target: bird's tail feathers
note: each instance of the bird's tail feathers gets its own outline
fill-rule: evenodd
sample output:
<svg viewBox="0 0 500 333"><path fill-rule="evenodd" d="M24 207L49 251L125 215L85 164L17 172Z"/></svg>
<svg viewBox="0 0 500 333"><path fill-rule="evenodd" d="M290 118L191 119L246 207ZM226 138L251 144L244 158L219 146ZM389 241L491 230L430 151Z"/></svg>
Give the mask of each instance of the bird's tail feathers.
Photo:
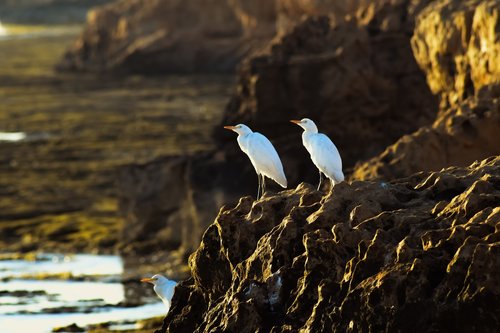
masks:
<svg viewBox="0 0 500 333"><path fill-rule="evenodd" d="M285 188L287 188L287 181L286 177L284 174L284 173L276 177L272 177L272 179L282 187Z"/></svg>
<svg viewBox="0 0 500 333"><path fill-rule="evenodd" d="M345 178L343 173L342 170L335 170L333 173L333 177L331 179L334 185L339 183L343 181L344 181Z"/></svg>

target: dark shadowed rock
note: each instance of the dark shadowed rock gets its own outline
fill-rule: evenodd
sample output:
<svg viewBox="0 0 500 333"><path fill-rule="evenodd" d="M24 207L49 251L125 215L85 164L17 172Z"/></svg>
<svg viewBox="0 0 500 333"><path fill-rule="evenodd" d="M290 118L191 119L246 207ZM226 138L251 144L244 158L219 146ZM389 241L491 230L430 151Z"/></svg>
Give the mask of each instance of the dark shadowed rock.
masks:
<svg viewBox="0 0 500 333"><path fill-rule="evenodd" d="M225 154L211 152L189 157L175 156L162 158L146 164L131 165L122 169L119 183L120 207L122 214L126 220L122 234L122 253L145 255L153 252L158 256L164 255L162 261L185 265L187 257L198 246L201 236L209 222L216 216L218 207L238 196L241 191L247 190L251 193L257 189L253 187L254 178L250 177L243 179L240 172L250 174L252 166L239 161L227 160Z"/></svg>
<svg viewBox="0 0 500 333"><path fill-rule="evenodd" d="M275 15L274 8L267 0L253 1L257 3L240 9L237 1L219 0L200 1L164 0L120 0L89 12L86 26L81 36L62 58L57 67L62 70L132 72L150 73L175 72L216 72L233 70L241 59L252 50L260 47L274 35L272 24Z"/></svg>
<svg viewBox="0 0 500 333"><path fill-rule="evenodd" d="M295 29L271 45L269 53L249 58L242 65L239 75L238 91L227 108L223 122L229 124L241 122L268 134L275 140L278 150L283 156L285 168L291 176L291 182L296 183L306 174L310 164L300 139L300 129L289 123L289 119L308 117L316 121L322 131L329 135L342 153L344 165L349 168L357 161L376 155L404 134L409 133L432 121L437 109L437 100L427 87L424 76L415 62L410 45L409 35L403 31L386 33L382 31L373 31L355 21L350 21L334 24L329 17L312 17L297 25ZM216 136L220 141L228 138L217 129Z"/></svg>
<svg viewBox="0 0 500 333"><path fill-rule="evenodd" d="M419 171L433 171L451 165L464 166L472 161L490 156L500 155L500 103L498 98L490 98L472 97L467 100L456 105L441 113L433 125L423 127L414 133L404 136L378 156L357 165L352 175L352 179L394 179Z"/></svg>
<svg viewBox="0 0 500 333"><path fill-rule="evenodd" d="M52 331L53 332L85 332L85 329L80 327L74 323L73 324L63 327L54 328Z"/></svg>
<svg viewBox="0 0 500 333"><path fill-rule="evenodd" d="M426 332L496 332L500 321L500 290L497 282L500 277L499 246L500 209L500 157L480 161L466 168L454 167L431 173L420 173L407 178L386 183L359 181L339 184L325 197L308 185L301 184L296 189L265 197L256 202L245 196L235 207L222 209L214 223L209 226L198 249L189 259L192 278L180 283L176 289L171 309L160 332L369 332L421 331Z"/></svg>

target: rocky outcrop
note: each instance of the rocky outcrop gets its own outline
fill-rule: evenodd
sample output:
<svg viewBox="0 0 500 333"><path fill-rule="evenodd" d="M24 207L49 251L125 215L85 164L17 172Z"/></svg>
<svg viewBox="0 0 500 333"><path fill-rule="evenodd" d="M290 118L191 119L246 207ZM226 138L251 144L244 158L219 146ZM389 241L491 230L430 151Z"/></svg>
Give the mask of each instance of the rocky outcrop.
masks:
<svg viewBox="0 0 500 333"><path fill-rule="evenodd" d="M315 1L289 0L215 0L205 1L153 0L121 0L93 11L88 15L86 28L80 37L59 63L58 68L64 70L148 72L232 71L243 57L261 51L275 36L280 37L288 33L305 16L327 15L335 22L340 22L349 17L366 26L373 32L405 32L409 34L413 28L413 17L430 0L404 1L381 0L371 1L367 0Z"/></svg>
<svg viewBox="0 0 500 333"><path fill-rule="evenodd" d="M217 146L215 151L185 158L175 157L157 160L148 166L140 165L131 166L122 173L121 210L126 220L123 234L127 252L146 253L142 249L151 249L160 244L183 257L197 246L199 238L207 226L215 217L220 205L237 200L242 194L255 194L257 183L253 168L235 142L235 135L222 129L222 125L245 123L269 136L278 149L290 184L296 184L300 181L317 182L317 173L301 143L301 130L287 120L307 116L317 121L323 131L331 135L342 153L344 164L348 168L361 158L367 158L379 153L403 134L410 133L433 119L437 108L437 100L428 89L423 73L419 70L412 56L409 35L403 30L399 32L376 29L373 19L364 25L354 19L335 24L336 17L323 16L306 19L288 33L273 42L267 51L245 61L240 71L237 91L228 106L220 126L215 129L214 135ZM403 20L398 27L409 25L411 20L402 14L403 7L397 7L398 17Z"/></svg>
<svg viewBox="0 0 500 333"><path fill-rule="evenodd" d="M308 116L320 124L320 129L332 138L342 154L346 173L353 179L396 179L421 171L435 171L451 165L465 166L478 159L500 154L498 87L495 83L496 72L492 69L481 71L482 65L495 63L498 14L491 0L480 7L478 2L446 1L403 1L395 3L383 1L282 1L277 2L277 37L267 46L245 59L238 72L238 85L220 124L214 131L216 149L210 153L184 158L181 169L164 159L151 163L148 173L164 175L153 178L140 171L144 166L132 166L124 173L125 199L122 210L127 219L125 232L129 250L142 252L143 240L153 238L156 244L172 244L181 258L197 245L196 241L178 235L201 235L222 204L232 202L242 195L255 193L257 184L253 168L235 142L234 134L223 130L222 125L245 123L270 137L281 156L289 182L292 186L302 181L317 182L317 173L300 141L300 129L288 123L289 119ZM231 6L238 6L238 18L245 12L251 13L243 22L248 35L256 34L257 26L269 21L251 2L233 1ZM451 53L448 59L457 59L466 53L469 65L460 67L444 60L438 55ZM456 90L461 80L475 82L473 90ZM472 50L479 45L486 45L488 51L474 59ZM430 82L440 75L434 73L448 73L447 79L439 85ZM158 226L145 227L150 221Z"/></svg>
<svg viewBox="0 0 500 333"><path fill-rule="evenodd" d="M192 278L180 283L175 292L171 309L160 332L281 332L412 331L416 327L421 331L441 331L496 332L500 321L500 291L497 282L500 277L499 247L500 209L500 157L480 161L466 168L454 167L431 173L420 173L399 181L381 182L358 181L338 184L326 197L303 183L295 189L268 196L256 202L248 197L243 197L235 208L225 207L204 234L201 245L189 260Z"/></svg>
<svg viewBox="0 0 500 333"><path fill-rule="evenodd" d="M239 75L238 90L228 107L223 122L227 124L245 123L271 136L283 156L285 167L293 177L292 182L296 182L303 177L309 162L301 143L299 130L294 128L288 123L289 119L308 117L320 124L320 129L329 135L342 153L344 165L349 168L357 161L376 155L404 134L409 133L431 122L437 109L437 100L430 92L425 82L425 77L416 64L410 46L409 37L404 31L387 33L364 26L353 20L336 24L327 16L309 18L297 25L293 30L271 45L269 53L249 58L242 65ZM227 140L230 136L220 134L220 130L216 134L219 141Z"/></svg>
<svg viewBox="0 0 500 333"><path fill-rule="evenodd" d="M451 165L465 166L477 159L500 154L500 73L499 60L500 50L499 34L500 20L500 1L495 0L487 1L436 1L424 9L417 20L412 45L417 61L426 74L429 87L441 97L441 109L433 125L421 128L413 134L405 136L389 147L380 155L357 166L353 174L353 179L392 179L405 176L418 171L436 170Z"/></svg>
<svg viewBox="0 0 500 333"><path fill-rule="evenodd" d="M440 114L435 123L431 126L421 128L414 133L404 136L395 143L387 148L382 154L356 166L351 178L360 180L367 179L395 179L419 171L430 171L452 165L461 166L466 165L472 161L490 156L500 155L500 102L498 98L490 98L472 97Z"/></svg>
<svg viewBox="0 0 500 333"><path fill-rule="evenodd" d="M172 72L215 72L233 70L239 61L252 50L260 47L275 34L266 21L274 22L274 9L266 0L254 1L253 5L245 6L245 12L239 11L238 1L220 0L201 1L161 0L121 0L93 10L89 13L85 30L69 51L65 55L58 65L61 70L107 71L153 73Z"/></svg>
<svg viewBox="0 0 500 333"><path fill-rule="evenodd" d="M436 1L425 8L418 17L412 41L412 47L417 61L426 74L429 86L434 93L442 95L442 101L445 106L457 104L480 91L484 87L500 84L500 44L499 40L500 28L500 0L475 0L473 1Z"/></svg>

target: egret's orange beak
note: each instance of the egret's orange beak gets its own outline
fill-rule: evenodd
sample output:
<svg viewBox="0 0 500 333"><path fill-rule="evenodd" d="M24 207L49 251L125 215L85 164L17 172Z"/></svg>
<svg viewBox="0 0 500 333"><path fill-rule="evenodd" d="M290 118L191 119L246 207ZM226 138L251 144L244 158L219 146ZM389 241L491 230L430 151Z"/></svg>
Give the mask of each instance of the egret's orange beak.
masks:
<svg viewBox="0 0 500 333"><path fill-rule="evenodd" d="M139 281L144 282L154 284L155 279L151 278L144 278Z"/></svg>
<svg viewBox="0 0 500 333"><path fill-rule="evenodd" d="M290 120L290 122L296 124L300 124L301 122L301 120Z"/></svg>
<svg viewBox="0 0 500 333"><path fill-rule="evenodd" d="M224 128L230 130L234 131L236 128L236 126L224 126Z"/></svg>

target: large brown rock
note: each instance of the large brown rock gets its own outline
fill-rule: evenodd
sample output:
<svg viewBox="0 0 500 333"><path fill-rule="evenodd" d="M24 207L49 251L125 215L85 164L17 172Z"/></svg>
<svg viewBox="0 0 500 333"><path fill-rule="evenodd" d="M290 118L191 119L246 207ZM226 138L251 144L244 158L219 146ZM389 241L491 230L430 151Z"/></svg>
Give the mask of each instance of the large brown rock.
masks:
<svg viewBox="0 0 500 333"><path fill-rule="evenodd" d="M454 167L431 173L420 173L406 179L387 183L359 181L339 184L326 196L303 184L295 189L268 196L255 203L250 197L243 197L235 208L225 207L204 234L201 245L189 260L192 278L182 282L176 288L170 311L160 332L344 332L351 331L380 332L413 331L416 327L423 332L439 331L496 332L500 323L500 289L497 282L500 277L499 247L500 209L500 157L485 160L464 168Z"/></svg>
<svg viewBox="0 0 500 333"><path fill-rule="evenodd" d="M300 139L300 130L289 123L289 119L308 117L317 122L321 131L329 135L342 153L344 166L351 167L355 162L376 155L404 134L409 133L431 122L437 110L437 100L429 90L424 77L414 60L408 35L404 32L385 32L361 25L358 21L352 20L335 24L328 16L308 18L300 23L289 33L274 42L268 52L246 59L241 66L237 91L227 109L223 120L224 124L245 123L273 138L284 160L285 169L291 176L292 183L297 182L312 169ZM218 130L215 137L221 142L226 141L231 137Z"/></svg>
<svg viewBox="0 0 500 333"><path fill-rule="evenodd" d="M466 166L475 160L500 154L500 38L500 0L480 1L437 1L432 3L422 11L416 22L415 34L412 38L412 46L418 63L426 73L429 86L441 99L441 108L433 125L423 127L414 133L403 137L385 150L382 154L356 166L352 179L392 179L409 175L415 172L435 170L452 165Z"/></svg>
<svg viewBox="0 0 500 333"><path fill-rule="evenodd" d="M412 32L414 16L428 0L409 1L405 0L332 0L314 1L292 0L211 0L207 1L157 0L119 0L114 3L97 8L89 13L86 26L83 33L58 64L58 69L69 70L158 73L167 72L218 71L232 71L243 57L266 48L267 43L276 36L282 36L290 31L305 16L327 15L335 22L340 22L349 16L362 24L369 26L371 31L398 32Z"/></svg>
<svg viewBox="0 0 500 333"><path fill-rule="evenodd" d="M251 50L258 48L275 34L271 24L265 22L274 22L275 9L264 0L254 1L254 5L244 7L248 11L243 11L236 5L241 1L219 0L200 1L168 0L122 0L97 8L89 13L86 26L82 34L60 62L58 68L64 70L107 71L152 73L173 72L193 72L206 71L213 72L233 70L238 62ZM251 10L256 8L260 10L255 13Z"/></svg>
<svg viewBox="0 0 500 333"><path fill-rule="evenodd" d="M350 178L359 180L374 179L394 179L406 176L412 172L437 170L451 165L464 166L473 161L500 154L500 100L496 98L471 97L467 100L450 108L446 111L441 113L433 125L424 127L409 135L405 135L379 155L356 166Z"/></svg>
<svg viewBox="0 0 500 333"><path fill-rule="evenodd" d="M433 2L422 11L418 17L412 41L412 47L417 61L426 74L429 86L433 92L442 95L442 101L445 106L456 104L474 95L485 86L500 84L500 0L477 0L469 1L451 0Z"/></svg>
<svg viewBox="0 0 500 333"><path fill-rule="evenodd" d="M181 258L196 247L203 231L214 218L221 204L237 200L240 196L256 193L257 178L251 165L236 143L235 134L222 129L223 124L247 123L255 130L266 134L276 146L283 161L289 184L296 184L300 181L318 182L317 172L301 143L301 129L289 123L289 119L308 116L317 121L321 129L332 137L342 153L345 167L349 167L362 158L367 158L379 153L403 134L411 132L434 119L438 101L427 88L424 76L415 63L410 46L410 37L405 28L399 32L375 27L384 19L367 21L368 26L355 18L335 24L336 17L322 16L301 20L296 27L273 42L267 49L245 61L240 71L238 88L214 134L217 146L214 152L183 158L173 157L152 162L148 166L138 165L129 167L122 173L121 210L126 220L123 236L127 252L147 253L156 247L163 249L167 246ZM396 5L394 12L399 21L399 27L411 25L410 8ZM241 1L240 6L251 13L252 5ZM389 7L384 7L384 15L390 12Z"/></svg>

